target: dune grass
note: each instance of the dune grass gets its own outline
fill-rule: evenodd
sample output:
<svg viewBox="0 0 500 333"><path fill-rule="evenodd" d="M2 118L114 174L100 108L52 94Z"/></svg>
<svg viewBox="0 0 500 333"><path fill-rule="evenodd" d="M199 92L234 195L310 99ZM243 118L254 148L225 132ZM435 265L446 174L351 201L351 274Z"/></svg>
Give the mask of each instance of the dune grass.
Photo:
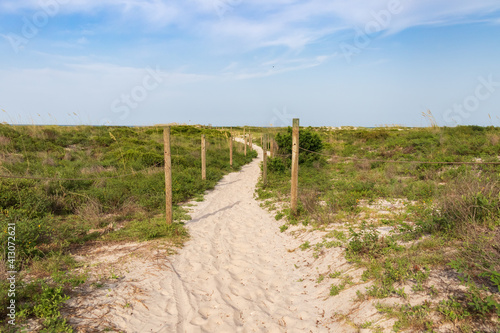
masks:
<svg viewBox="0 0 500 333"><path fill-rule="evenodd" d="M75 275L70 271L78 265L69 254L72 249L89 242L141 241L162 238L174 246L180 246L188 236L182 221L190 218L180 205L187 200L201 196L205 191L214 187L224 174L237 170L255 157L257 153L249 151L244 157L242 144L235 143L232 168L229 164L228 132L190 126L173 126L171 130L174 224L167 226L164 222L165 192L164 185L163 131L161 127L101 127L13 126L0 124L0 175L27 178L0 178L0 243L3 249L8 249L8 236L15 236L16 260L12 262L16 272L16 325L30 318L41 318L46 332L71 332L72 328L60 316L59 307L69 297L71 289L85 281L86 277ZM7 251L1 251L0 256L2 263L0 285L0 324L4 331L14 330L7 322L8 285L6 268L8 263ZM201 134L207 137L207 180L201 180ZM14 225L16 230L7 228Z"/></svg>
<svg viewBox="0 0 500 333"><path fill-rule="evenodd" d="M406 305L391 307L380 305L380 312L397 319L394 330L412 329L422 331L431 331L442 323L454 322L461 331L471 331L486 327L492 330L499 330L497 318L500 314L500 197L498 165L387 163L382 161L485 162L500 162L500 129L492 127L460 126L455 128L416 128L334 129L321 128L310 129L322 138L322 154L338 157L320 156L315 160L305 160L300 164L299 179L299 215L292 215L289 208L290 178L289 163L283 158L269 159L268 186L259 185L257 192L267 208L284 207L276 211L276 220L286 219L280 230L286 231L290 224L302 223L316 229L330 229L335 225L349 236L336 241L345 249L346 259L364 269L361 282L373 281L373 286L357 296L361 300L401 297L401 304L406 304L407 295L401 285L411 284L413 292L427 294L431 300L436 294L436 289L428 283L431 272L452 270L466 289L439 303L428 303L413 308ZM321 243L307 245L313 249L322 247L328 241L328 234ZM332 284L332 295L338 294L343 288ZM381 235L380 228L392 230L388 235ZM381 205L382 201L390 203L390 209ZM312 255L317 256L321 252L315 250ZM350 158L371 160L354 160Z"/></svg>

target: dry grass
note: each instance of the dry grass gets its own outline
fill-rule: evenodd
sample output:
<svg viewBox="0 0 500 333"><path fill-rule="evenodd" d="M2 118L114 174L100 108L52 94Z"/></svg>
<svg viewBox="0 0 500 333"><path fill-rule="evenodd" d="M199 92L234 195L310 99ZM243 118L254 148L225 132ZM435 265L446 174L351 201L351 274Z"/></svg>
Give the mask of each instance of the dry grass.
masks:
<svg viewBox="0 0 500 333"><path fill-rule="evenodd" d="M112 172L116 171L116 168L112 167L113 166L105 167L104 167L100 165L91 165L93 166L83 168L79 171L83 174L92 174L106 172Z"/></svg>
<svg viewBox="0 0 500 333"><path fill-rule="evenodd" d="M492 231L492 230L486 227L474 225L469 225L465 237L465 246L460 250L460 255L464 261L468 263L474 276L477 276L486 270L492 272L500 272L500 229L498 228ZM493 287L488 279L483 279L483 283L489 286L492 291L497 287Z"/></svg>
<svg viewBox="0 0 500 333"><path fill-rule="evenodd" d="M483 224L489 222L490 219L497 215L500 209L500 204L498 200L500 193L500 184L497 179L486 178L479 175L469 175L456 179L448 185L440 200L442 215L449 220L457 223L458 228L466 228L474 224ZM462 230L463 234L467 234L468 230Z"/></svg>
<svg viewBox="0 0 500 333"><path fill-rule="evenodd" d="M0 164L3 163L7 163L11 164L22 163L24 160L24 158L22 154L14 153L0 153Z"/></svg>
<svg viewBox="0 0 500 333"><path fill-rule="evenodd" d="M6 145L10 144L11 140L10 138L2 136L0 136L0 146Z"/></svg>
<svg viewBox="0 0 500 333"><path fill-rule="evenodd" d="M500 141L500 135L493 133L488 133L487 136L487 138L492 145L497 145Z"/></svg>
<svg viewBox="0 0 500 333"><path fill-rule="evenodd" d="M354 161L353 163L355 167L358 171L366 171L371 170L371 162L363 160L364 161Z"/></svg>
<svg viewBox="0 0 500 333"><path fill-rule="evenodd" d="M118 213L121 216L128 216L138 214L142 214L146 212L135 200L134 198L128 198L123 204Z"/></svg>
<svg viewBox="0 0 500 333"><path fill-rule="evenodd" d="M102 208L101 204L93 200L89 200L88 202L76 208L75 213L83 219L89 222L91 226L95 228L99 226L102 215Z"/></svg>

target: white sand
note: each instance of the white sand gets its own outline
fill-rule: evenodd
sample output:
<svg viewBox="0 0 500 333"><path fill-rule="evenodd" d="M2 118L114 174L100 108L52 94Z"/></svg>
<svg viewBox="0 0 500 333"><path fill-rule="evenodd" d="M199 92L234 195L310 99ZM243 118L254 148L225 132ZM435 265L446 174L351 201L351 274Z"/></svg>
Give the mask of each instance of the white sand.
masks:
<svg viewBox="0 0 500 333"><path fill-rule="evenodd" d="M240 171L225 176L212 192L207 194L204 201L197 204L191 211L192 220L186 223L191 238L177 255L167 256L158 250L155 258L140 255L128 262L123 271L117 273L120 277L116 282L94 290L89 294L69 300L70 311L68 315L81 332L92 331L89 326L102 330L111 326L115 331L136 332L325 332L357 331L349 326L330 326L333 330L323 327L325 288L320 292L311 278L303 280L308 265L295 265L305 253L290 252L300 245L300 241L278 231L279 223L266 211L262 209L254 198L255 185L260 173L259 163L262 158L262 150L254 145L259 152L259 157Z"/></svg>

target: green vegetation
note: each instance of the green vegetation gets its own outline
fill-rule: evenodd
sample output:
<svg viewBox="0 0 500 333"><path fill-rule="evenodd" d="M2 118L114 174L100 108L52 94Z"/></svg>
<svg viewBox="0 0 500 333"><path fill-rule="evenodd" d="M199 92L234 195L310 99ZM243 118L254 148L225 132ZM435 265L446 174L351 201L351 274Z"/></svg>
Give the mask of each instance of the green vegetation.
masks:
<svg viewBox="0 0 500 333"><path fill-rule="evenodd" d="M161 127L128 128L124 127L94 127L18 126L0 125L0 175L22 178L0 178L0 244L4 250L0 254L3 268L11 263L18 272L16 283L16 305L18 309L17 324L28 318L42 318L46 332L68 332L73 331L60 315L59 308L75 286L85 282L86 276L75 276L70 270L78 266L67 253L89 241L98 242L145 240L164 238L173 246L181 246L188 235L181 221L189 218L179 205L189 199L202 195L204 191L213 188L224 174L236 170L257 156L253 150L244 157L242 144L235 143L232 169L229 165L228 140L229 132L189 126L175 126L171 128L171 141L174 217L175 223L167 226L164 222L165 195L164 176L163 131ZM0 322L5 330L10 328L5 324L9 289L5 272L2 268L0 283ZM207 137L207 180L201 181L201 133ZM15 237L16 258L10 262L7 256L8 237Z"/></svg>
<svg viewBox="0 0 500 333"><path fill-rule="evenodd" d="M290 174L287 151L291 139L287 133L276 137L286 147L279 150L282 155L270 160L267 186L258 188L259 197L266 200L268 208L280 202L285 204L279 214L288 220L280 229L285 231L287 224L308 223L313 229L330 230L320 243L306 245L316 250L312 255L316 257L322 254L321 248L344 246L347 260L365 269L360 282L373 281L372 286L358 296L358 300L400 297L403 304L409 295L403 286L411 286L411 293L427 294L430 300L438 295L438 290L428 282L432 272L451 270L466 288L440 303L431 302L412 307L408 305L380 308L380 312L398 319L394 329L432 330L438 324L430 321L428 314L432 313L440 318L441 322L453 321L465 330L473 323L481 323L496 330L500 328L493 318L500 315L500 299L498 292L500 284L500 174L496 164L462 164L458 162L499 162L500 150L500 127L459 126L454 128L432 128L320 129L301 129L301 140L312 141L321 154L301 159L299 175L299 207L297 216L292 216L288 207L290 188ZM335 296L347 287L345 283L331 285L330 295ZM440 162L432 164L416 163L411 161ZM327 243L329 238L335 238L337 243ZM311 140L313 136L322 141Z"/></svg>

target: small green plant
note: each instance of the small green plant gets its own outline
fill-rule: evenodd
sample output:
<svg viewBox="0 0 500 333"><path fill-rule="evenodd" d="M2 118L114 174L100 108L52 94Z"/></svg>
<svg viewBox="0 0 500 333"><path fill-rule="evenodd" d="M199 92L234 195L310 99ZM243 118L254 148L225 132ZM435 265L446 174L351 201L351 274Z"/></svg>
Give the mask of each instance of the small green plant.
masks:
<svg viewBox="0 0 500 333"><path fill-rule="evenodd" d="M402 287L398 289L395 289L395 293L399 296L405 299L407 299L408 296L405 291L403 287Z"/></svg>
<svg viewBox="0 0 500 333"><path fill-rule="evenodd" d="M444 317L447 321L455 322L458 320L462 320L470 316L470 313L464 308L462 304L452 297L449 297L448 299L440 301L438 305L437 309Z"/></svg>
<svg viewBox="0 0 500 333"><path fill-rule="evenodd" d="M303 251L305 251L305 250L310 248L311 246L309 242L310 241L307 241L305 242L298 247Z"/></svg>
<svg viewBox="0 0 500 333"><path fill-rule="evenodd" d="M413 306L407 305L401 305L389 306L378 303L376 307L379 312L384 313L389 317L393 317L397 319L393 326L393 330L397 332L404 329L412 328L420 331L425 330L432 330L434 323L429 318L429 314L431 311L431 306L429 302L425 302L421 304Z"/></svg>
<svg viewBox="0 0 500 333"><path fill-rule="evenodd" d="M334 296L339 294L340 292L341 291L345 289L346 285L350 285L353 284L352 279L353 278L349 275L345 275L347 276L342 277L342 282L338 285L332 284L330 288L330 296Z"/></svg>
<svg viewBox="0 0 500 333"><path fill-rule="evenodd" d="M33 313L36 317L44 319L44 330L47 332L73 332L72 328L67 324L65 319L61 319L61 314L59 310L62 304L69 299L69 296L65 295L61 287L52 287L43 283L41 293L34 298L36 303L33 308Z"/></svg>
<svg viewBox="0 0 500 333"><path fill-rule="evenodd" d="M329 278L337 278L341 276L342 272L340 271L335 271L329 274Z"/></svg>
<svg viewBox="0 0 500 333"><path fill-rule="evenodd" d="M368 321L364 322L364 323L360 325L360 328L364 329L368 328L372 326L372 322L371 321Z"/></svg>
<svg viewBox="0 0 500 333"><path fill-rule="evenodd" d="M359 302L365 301L367 298L365 294L364 294L359 290L357 290L356 293L356 299L355 297L354 301Z"/></svg>
<svg viewBox="0 0 500 333"><path fill-rule="evenodd" d="M284 224L285 225L280 226L280 232L283 232L287 230L288 229L288 225Z"/></svg>
<svg viewBox="0 0 500 333"><path fill-rule="evenodd" d="M325 248L340 247L342 246L342 243L338 241L332 241L328 242L325 242L324 244Z"/></svg>
<svg viewBox="0 0 500 333"><path fill-rule="evenodd" d="M429 287L429 295L432 297L436 297L439 293L439 292L435 286L433 285Z"/></svg>
<svg viewBox="0 0 500 333"><path fill-rule="evenodd" d="M345 285L344 284L336 285L332 284L330 288L330 296L335 296L339 294L345 287Z"/></svg>
<svg viewBox="0 0 500 333"><path fill-rule="evenodd" d="M278 221L282 219L285 215L282 211L280 211L276 213L275 218Z"/></svg>

